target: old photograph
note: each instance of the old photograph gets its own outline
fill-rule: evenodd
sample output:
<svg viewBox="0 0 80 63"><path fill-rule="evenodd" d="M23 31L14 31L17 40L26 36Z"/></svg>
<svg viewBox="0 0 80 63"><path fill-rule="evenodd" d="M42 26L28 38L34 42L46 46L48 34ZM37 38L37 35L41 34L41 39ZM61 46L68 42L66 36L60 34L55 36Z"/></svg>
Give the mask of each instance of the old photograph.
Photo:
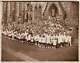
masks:
<svg viewBox="0 0 80 63"><path fill-rule="evenodd" d="M78 34L79 36L79 1L2 1L2 13L1 26L2 26L1 33L1 46L2 44L1 51L2 55L1 56L1 61L78 61L78 56L79 40Z"/></svg>

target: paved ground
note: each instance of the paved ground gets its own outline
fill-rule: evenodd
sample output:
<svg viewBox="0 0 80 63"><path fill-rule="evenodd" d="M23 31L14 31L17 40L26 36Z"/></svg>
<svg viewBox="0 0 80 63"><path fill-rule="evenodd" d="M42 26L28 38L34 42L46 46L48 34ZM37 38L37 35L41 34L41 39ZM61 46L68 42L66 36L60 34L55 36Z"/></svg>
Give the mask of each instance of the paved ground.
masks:
<svg viewBox="0 0 80 63"><path fill-rule="evenodd" d="M70 47L65 47L67 48L64 47L56 49L54 48L39 48L36 46L35 46L28 44L22 44L20 41L16 40L12 40L4 36L2 36L2 61L77 61L78 59L78 47L77 40L76 38L75 43L72 43L74 44Z"/></svg>

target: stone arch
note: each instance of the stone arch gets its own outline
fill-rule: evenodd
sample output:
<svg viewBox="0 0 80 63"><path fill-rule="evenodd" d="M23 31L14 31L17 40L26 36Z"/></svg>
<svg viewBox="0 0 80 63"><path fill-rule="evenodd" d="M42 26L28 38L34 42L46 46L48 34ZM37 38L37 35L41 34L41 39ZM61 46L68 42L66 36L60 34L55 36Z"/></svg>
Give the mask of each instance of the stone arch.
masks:
<svg viewBox="0 0 80 63"><path fill-rule="evenodd" d="M52 10L49 8L55 8L56 10L56 16L59 16L63 19L67 18L66 17L66 13L64 9L62 4L60 3L62 2L48 2L47 6L46 4L47 7L44 12L45 16L50 16L50 14L49 10Z"/></svg>
<svg viewBox="0 0 80 63"><path fill-rule="evenodd" d="M49 6L48 11L49 15L52 16L52 10L54 10L55 16L58 14L58 10L57 6L53 3Z"/></svg>

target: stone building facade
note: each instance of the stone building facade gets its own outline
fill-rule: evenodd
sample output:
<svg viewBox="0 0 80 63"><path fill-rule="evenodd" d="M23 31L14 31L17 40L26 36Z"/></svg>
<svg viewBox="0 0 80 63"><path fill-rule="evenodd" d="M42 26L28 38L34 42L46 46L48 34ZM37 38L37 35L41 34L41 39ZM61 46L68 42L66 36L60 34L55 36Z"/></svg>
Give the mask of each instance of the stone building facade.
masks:
<svg viewBox="0 0 80 63"><path fill-rule="evenodd" d="M65 26L64 27L68 26L71 27L75 27L73 28L78 29L78 24L79 26L78 22L79 24L79 2L5 2L7 1L3 2L3 9L2 22L4 25L8 25L6 24L15 22L24 23L24 22L27 24L25 25L33 29L34 31L36 29L38 31L43 28L44 30L43 26L45 26L44 22L45 23L48 23L46 24L50 23L49 17L50 18L51 17L50 12L52 14L50 11L50 7L54 4L57 8L58 10L56 18L57 18L57 21L61 23L61 25ZM53 17L52 20L54 21Z"/></svg>

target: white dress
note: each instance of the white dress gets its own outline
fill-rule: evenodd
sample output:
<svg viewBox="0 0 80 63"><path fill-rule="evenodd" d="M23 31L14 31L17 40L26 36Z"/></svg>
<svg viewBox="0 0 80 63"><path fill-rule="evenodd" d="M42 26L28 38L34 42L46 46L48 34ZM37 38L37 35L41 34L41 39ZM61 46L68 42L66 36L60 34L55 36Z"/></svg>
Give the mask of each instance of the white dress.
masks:
<svg viewBox="0 0 80 63"><path fill-rule="evenodd" d="M32 35L31 40L32 43L34 41L34 37Z"/></svg>
<svg viewBox="0 0 80 63"><path fill-rule="evenodd" d="M71 47L71 36L66 36L66 38L65 42L69 43Z"/></svg>
<svg viewBox="0 0 80 63"><path fill-rule="evenodd" d="M9 31L8 34L8 36L12 36L12 31Z"/></svg>
<svg viewBox="0 0 80 63"><path fill-rule="evenodd" d="M54 39L52 35L50 38L50 43L54 43L53 42Z"/></svg>
<svg viewBox="0 0 80 63"><path fill-rule="evenodd" d="M59 35L58 38L58 43L61 44L59 43L63 42L63 35Z"/></svg>
<svg viewBox="0 0 80 63"><path fill-rule="evenodd" d="M71 36L67 37L69 38L69 43L71 47Z"/></svg>
<svg viewBox="0 0 80 63"><path fill-rule="evenodd" d="M42 37L39 37L39 41L41 44L42 38Z"/></svg>
<svg viewBox="0 0 80 63"><path fill-rule="evenodd" d="M1 32L5 35L7 35L7 31L5 31Z"/></svg>
<svg viewBox="0 0 80 63"><path fill-rule="evenodd" d="M34 36L34 40L37 41L39 41L39 35L35 35L37 36Z"/></svg>
<svg viewBox="0 0 80 63"><path fill-rule="evenodd" d="M50 43L50 36L48 34L46 38L48 39L46 40L49 45Z"/></svg>
<svg viewBox="0 0 80 63"><path fill-rule="evenodd" d="M21 34L21 39L25 38L24 37L24 33Z"/></svg>
<svg viewBox="0 0 80 63"><path fill-rule="evenodd" d="M56 36L51 36L51 43L54 45L58 44L57 43Z"/></svg>
<svg viewBox="0 0 80 63"><path fill-rule="evenodd" d="M21 39L21 34L19 33L16 37L19 39Z"/></svg>
<svg viewBox="0 0 80 63"><path fill-rule="evenodd" d="M41 41L42 43L46 43L46 38L45 37L41 37Z"/></svg>
<svg viewBox="0 0 80 63"><path fill-rule="evenodd" d="M28 35L27 38L27 40L31 40L31 35Z"/></svg>

